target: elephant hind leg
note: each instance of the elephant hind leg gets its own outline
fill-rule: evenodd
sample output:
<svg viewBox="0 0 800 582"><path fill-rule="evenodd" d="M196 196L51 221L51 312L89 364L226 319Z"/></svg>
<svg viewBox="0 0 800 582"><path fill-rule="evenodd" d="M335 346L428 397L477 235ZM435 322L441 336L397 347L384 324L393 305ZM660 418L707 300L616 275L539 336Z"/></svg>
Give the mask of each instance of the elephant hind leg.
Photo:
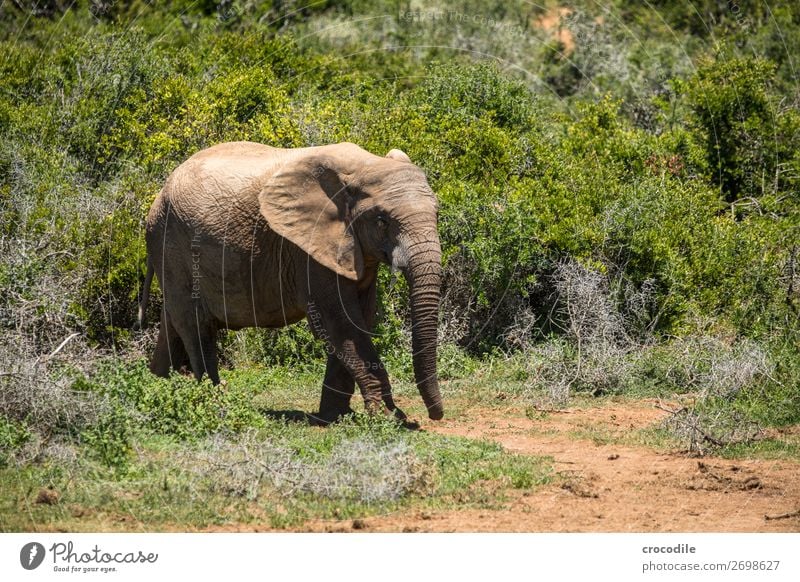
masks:
<svg viewBox="0 0 800 582"><path fill-rule="evenodd" d="M182 367L189 365L189 358L183 342L166 311L162 311L161 324L157 341L150 367L151 372L157 376L164 377L168 377L170 368L180 372Z"/></svg>
<svg viewBox="0 0 800 582"><path fill-rule="evenodd" d="M201 380L205 372L214 384L220 383L216 345L216 338L217 326L205 316L199 307L195 306L189 318L183 318L191 322L187 325L179 328L179 332L187 353L192 370L197 380Z"/></svg>

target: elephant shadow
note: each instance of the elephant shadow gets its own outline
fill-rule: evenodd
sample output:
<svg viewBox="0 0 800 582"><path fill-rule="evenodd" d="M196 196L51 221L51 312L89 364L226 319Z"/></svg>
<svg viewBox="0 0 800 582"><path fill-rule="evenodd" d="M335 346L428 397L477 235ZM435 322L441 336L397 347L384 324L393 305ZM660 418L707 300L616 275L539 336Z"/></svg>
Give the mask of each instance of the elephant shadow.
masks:
<svg viewBox="0 0 800 582"><path fill-rule="evenodd" d="M314 414L295 409L281 410L266 410L262 409L260 412L263 416L269 419L292 423L302 424L310 426L328 426L337 422L338 420L331 423L322 420ZM416 431L422 430L418 422L408 419L403 421L397 420L401 427L407 430Z"/></svg>
<svg viewBox="0 0 800 582"><path fill-rule="evenodd" d="M262 410L260 412L263 416L270 419L302 424L315 425L320 424L315 419L314 415L300 410Z"/></svg>

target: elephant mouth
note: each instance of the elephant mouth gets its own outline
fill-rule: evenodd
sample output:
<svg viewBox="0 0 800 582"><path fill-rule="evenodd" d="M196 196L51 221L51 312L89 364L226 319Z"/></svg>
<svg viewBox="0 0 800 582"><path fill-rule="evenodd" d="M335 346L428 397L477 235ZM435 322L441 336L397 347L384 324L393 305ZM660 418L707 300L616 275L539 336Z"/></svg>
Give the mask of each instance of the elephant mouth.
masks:
<svg viewBox="0 0 800 582"><path fill-rule="evenodd" d="M393 273L401 271L407 276L408 262L408 253L402 244L396 244L391 250L386 253L387 257L387 264L389 264Z"/></svg>

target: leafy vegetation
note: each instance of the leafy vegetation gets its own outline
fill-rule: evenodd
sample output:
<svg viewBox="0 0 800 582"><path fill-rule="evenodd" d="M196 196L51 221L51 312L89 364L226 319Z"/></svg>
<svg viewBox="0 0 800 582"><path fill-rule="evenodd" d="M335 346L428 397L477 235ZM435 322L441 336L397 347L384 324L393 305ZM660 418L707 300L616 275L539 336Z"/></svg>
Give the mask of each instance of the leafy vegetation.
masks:
<svg viewBox="0 0 800 582"><path fill-rule="evenodd" d="M275 525L342 512L355 516L372 502L352 487L313 508L323 494L309 486L288 502L276 482L230 472L240 456L254 451L317 451L300 472L324 471L387 454L407 469L408 479L377 503L383 508L428 495L440 500L479 480L506 479L515 487L532 487L543 478L524 458L509 460L489 444L402 434L381 425L346 424L323 433L270 420L272 411L314 406L325 353L303 324L283 330L246 330L221 336L225 385L217 387L176 376L166 380L152 378L141 359L152 350L154 334L131 332L144 269L143 225L147 209L169 172L193 152L221 141L246 139L288 148L351 140L378 154L400 147L425 171L440 200L440 230L445 264L439 372L450 388L483 389L469 379L494 379L538 409L565 407L576 393L692 398L670 429L688 449L705 433L725 451L747 451L746 428L800 423L800 109L792 56L800 52L800 12L797 7L695 0L690 11L680 3L511 2L366 0L295 2L135 2L11 2L0 8L0 477L18 497L35 484L58 486L79 505L101 510L91 495L109 499L140 491L132 506L144 521L194 523L178 506L203 490L214 499L199 517L202 524L218 521L232 491L247 492L236 514L254 519L253 500L278 494L284 507L268 515ZM412 390L407 287L382 271L377 344L401 395ZM212 491L208 480L168 462L173 453L196 464L217 454L219 474L247 482ZM73 480L80 470L96 478L96 491L84 494ZM147 319L157 322L161 299L155 288ZM358 443L355 461L334 447L343 442ZM3 529L31 527L23 521L2 523ZM2 519L15 510L6 496Z"/></svg>
<svg viewBox="0 0 800 582"><path fill-rule="evenodd" d="M360 415L324 430L282 418L268 418L258 413L278 409L286 395L268 384L283 380L269 371L227 374L227 389L234 395L251 392L253 384L269 388L258 398L238 401L236 396L229 396L227 414L176 416L170 402L181 402L188 394L168 395L190 388L183 377L175 376L167 382L146 377L141 362L121 374L133 380L135 397L100 419L77 441L66 437L19 445L12 462L0 467L0 526L4 531L44 527L126 529L132 520L151 529L202 528L233 522L259 524L265 520L274 527L296 527L310 519L350 519L388 512L412 505L429 509L469 506L491 508L503 502L503 489L530 489L548 482L552 473L547 459L511 454L495 443L404 430L391 420ZM31 503L39 487L59 494L58 504ZM291 398L305 406L312 405L307 382L294 389ZM155 394L157 388L164 405L141 417L148 403L141 395ZM98 386L119 382L119 374L105 372L96 381ZM196 397L219 405L220 398L209 398L192 389ZM240 428L234 419L249 416L253 422Z"/></svg>

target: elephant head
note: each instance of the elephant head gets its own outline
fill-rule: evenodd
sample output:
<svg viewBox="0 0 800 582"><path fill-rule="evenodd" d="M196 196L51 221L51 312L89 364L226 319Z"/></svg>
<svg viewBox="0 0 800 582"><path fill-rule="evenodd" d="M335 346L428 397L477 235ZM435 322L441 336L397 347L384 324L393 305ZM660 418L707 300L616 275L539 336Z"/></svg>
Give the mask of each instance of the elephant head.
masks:
<svg viewBox="0 0 800 582"><path fill-rule="evenodd" d="M412 322L413 361L416 384L426 405L430 419L440 419L444 413L436 372L438 310L441 280L441 252L437 229L438 204L423 172L400 150L392 150L384 157L375 156L353 144L346 143L294 151L283 159L259 197L260 210L271 229L301 249L312 259L347 279L359 282L381 262L403 272L409 285Z"/></svg>

